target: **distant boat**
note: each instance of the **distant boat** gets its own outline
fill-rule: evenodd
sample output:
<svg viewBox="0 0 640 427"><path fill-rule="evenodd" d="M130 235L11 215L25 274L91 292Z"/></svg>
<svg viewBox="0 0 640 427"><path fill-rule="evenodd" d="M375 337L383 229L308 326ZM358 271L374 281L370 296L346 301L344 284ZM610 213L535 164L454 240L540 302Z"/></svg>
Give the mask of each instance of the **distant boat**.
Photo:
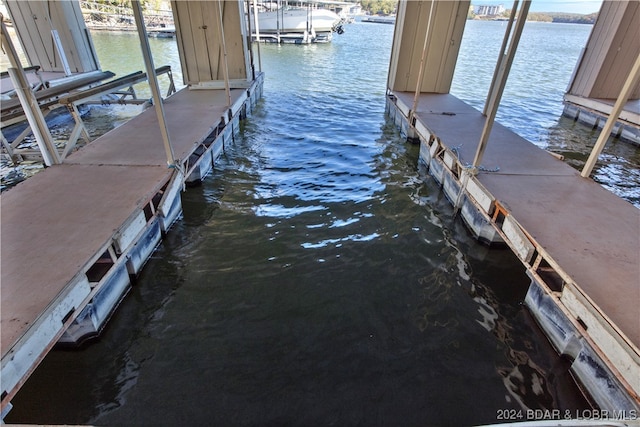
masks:
<svg viewBox="0 0 640 427"><path fill-rule="evenodd" d="M367 16L362 19L362 22L375 23L391 24L395 24L396 18L395 16Z"/></svg>
<svg viewBox="0 0 640 427"><path fill-rule="evenodd" d="M175 31L176 33L175 27L161 27L159 28L149 29L148 31L148 35L152 37L161 38L171 38L175 37Z"/></svg>
<svg viewBox="0 0 640 427"><path fill-rule="evenodd" d="M326 42L331 41L333 32L343 33L342 24L346 21L335 13L327 9L307 7L309 8L283 8L276 11L258 12L258 27L259 37L263 40L297 43ZM251 17L251 24L255 23L252 12ZM257 37L254 27L254 38Z"/></svg>

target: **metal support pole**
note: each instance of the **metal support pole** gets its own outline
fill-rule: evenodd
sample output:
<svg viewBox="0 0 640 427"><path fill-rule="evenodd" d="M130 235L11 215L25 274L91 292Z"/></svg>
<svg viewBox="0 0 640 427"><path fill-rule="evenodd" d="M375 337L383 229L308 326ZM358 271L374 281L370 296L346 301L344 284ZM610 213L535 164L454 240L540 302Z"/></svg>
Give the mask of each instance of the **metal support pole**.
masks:
<svg viewBox="0 0 640 427"><path fill-rule="evenodd" d="M1 43L9 59L11 67L8 71L11 81L14 86L24 112L32 132L35 138L43 158L44 164L48 166L62 163L45 120L37 100L29 83L14 46L9 35L5 24L3 15L0 13L1 39Z"/></svg>
<svg viewBox="0 0 640 427"><path fill-rule="evenodd" d="M258 15L257 0L253 0L253 13L255 30L256 38L256 42L260 42L259 21Z"/></svg>
<svg viewBox="0 0 640 427"><path fill-rule="evenodd" d="M257 4L257 0L253 0L254 16L256 32L257 49L258 53L258 69L261 73L262 69L261 56L260 39L259 24L258 11Z"/></svg>
<svg viewBox="0 0 640 427"><path fill-rule="evenodd" d="M503 63L505 59L505 52L507 47L509 36L511 33L516 14L518 8L519 0L514 0L509 19L503 40L499 54L498 60L494 72L485 105L482 114L486 116L488 111L492 108L496 98L492 98L492 94L494 94L494 89L496 81L500 79L500 71L503 70Z"/></svg>
<svg viewBox="0 0 640 427"><path fill-rule="evenodd" d="M639 54L624 84L620 94L602 130L601 131L588 159L583 168L581 175L583 177L589 177L614 127L621 112L629 97L640 81L640 56Z"/></svg>
<svg viewBox="0 0 640 427"><path fill-rule="evenodd" d="M228 61L225 37L224 36L224 28L222 6L223 1L218 1L218 7L219 23L218 27L221 43L223 54L223 69L226 95L227 95L228 106L231 107L232 102L231 98L229 76L228 65Z"/></svg>
<svg viewBox="0 0 640 427"><path fill-rule="evenodd" d="M472 165L473 170L480 166L492 128L504 89L523 29L531 2L531 0L525 0L518 14L515 29L512 35L505 59L499 62L503 69L499 74L499 78L496 85L493 89L493 93L489 95L488 99L492 99L485 123Z"/></svg>
<svg viewBox="0 0 640 427"><path fill-rule="evenodd" d="M276 23L277 39L278 45L281 41L280 36L280 15L279 15L281 11L280 10L280 0L277 0L276 5Z"/></svg>
<svg viewBox="0 0 640 427"><path fill-rule="evenodd" d="M149 43L148 38L140 5L140 0L132 0L131 3L136 24L147 75L152 94L154 104L164 145L168 166L172 167L179 166L174 154L170 138L169 130L166 123L162 97L160 93L159 87Z"/></svg>
<svg viewBox="0 0 640 427"><path fill-rule="evenodd" d="M413 125L415 112L417 111L419 96L421 92L421 85L424 72L424 69L426 65L426 54L431 30L431 26L433 14L434 5L436 2L436 0L431 0L431 2L428 20L423 48L421 56L421 60L418 74L417 78L416 89L414 97L414 101L410 112L409 123L412 127Z"/></svg>

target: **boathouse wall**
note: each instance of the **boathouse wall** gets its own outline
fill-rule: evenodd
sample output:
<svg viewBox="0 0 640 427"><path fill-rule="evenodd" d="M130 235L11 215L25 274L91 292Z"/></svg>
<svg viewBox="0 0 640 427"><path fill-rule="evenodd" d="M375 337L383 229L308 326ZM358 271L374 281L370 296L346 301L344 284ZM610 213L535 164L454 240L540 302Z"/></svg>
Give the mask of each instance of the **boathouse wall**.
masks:
<svg viewBox="0 0 640 427"><path fill-rule="evenodd" d="M640 54L640 1L605 1L602 5L598 18L593 28L582 56L576 67L576 71L567 91L568 94L586 98L617 99L636 59ZM640 99L640 83L632 93L629 99Z"/></svg>
<svg viewBox="0 0 640 427"><path fill-rule="evenodd" d="M389 72L388 87L393 91L417 91L418 80L421 76L419 88L421 93L449 93L469 8L471 1L399 1ZM420 74L421 62L426 69ZM425 39L429 37L425 46ZM423 62L423 51L425 55Z"/></svg>
<svg viewBox="0 0 640 427"><path fill-rule="evenodd" d="M247 41L247 32L244 20L244 8L243 1L232 1L197 2L175 1L171 2L174 18L178 48L182 67L182 71L185 85L208 84L208 88L216 85L223 88L227 72L232 87L246 87L246 82L252 81L252 73Z"/></svg>
<svg viewBox="0 0 640 427"><path fill-rule="evenodd" d="M79 73L100 70L100 65L81 11L79 3L75 1L50 1L46 2L39 0L4 0L13 21L15 29L30 66L41 66L41 71ZM60 47L63 53L62 57L56 46ZM69 64L66 71L65 64Z"/></svg>

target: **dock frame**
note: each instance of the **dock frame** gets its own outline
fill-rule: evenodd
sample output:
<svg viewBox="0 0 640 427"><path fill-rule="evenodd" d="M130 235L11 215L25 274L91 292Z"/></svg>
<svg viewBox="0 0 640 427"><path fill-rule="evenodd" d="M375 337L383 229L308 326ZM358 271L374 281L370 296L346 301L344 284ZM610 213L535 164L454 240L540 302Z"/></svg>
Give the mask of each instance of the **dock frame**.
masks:
<svg viewBox="0 0 640 427"><path fill-rule="evenodd" d="M160 144L158 121L154 111L149 109L69 156L63 165L48 168L1 195L3 221L0 229L3 247L2 266L2 306L1 314L2 336L1 386L3 415L11 407L10 400L55 344L76 345L98 334L131 286L133 280L182 211L180 195L186 183L198 183L212 170L218 157L239 131L239 124L251 111L262 94L264 75L260 73L248 88L231 90L232 104L228 107L225 90L191 90L186 87L165 100L168 128L174 131L173 143L177 158L181 159L177 167L168 168ZM51 226L50 218L56 218L56 227Z"/></svg>
<svg viewBox="0 0 640 427"><path fill-rule="evenodd" d="M462 182L463 172L473 158L485 118L476 110L449 94L420 94L419 110L410 114L414 94L407 92L389 92L386 105L387 113L406 136L410 135L420 141L420 158L452 204L459 204L459 215L476 238L487 243L506 243L525 267L532 282L525 302L557 351L572 359L571 371L602 409L640 411L640 321L637 310L640 294L638 257L640 253L640 211L629 203L615 196L558 159L496 123L481 167L476 175L467 175L466 187Z"/></svg>

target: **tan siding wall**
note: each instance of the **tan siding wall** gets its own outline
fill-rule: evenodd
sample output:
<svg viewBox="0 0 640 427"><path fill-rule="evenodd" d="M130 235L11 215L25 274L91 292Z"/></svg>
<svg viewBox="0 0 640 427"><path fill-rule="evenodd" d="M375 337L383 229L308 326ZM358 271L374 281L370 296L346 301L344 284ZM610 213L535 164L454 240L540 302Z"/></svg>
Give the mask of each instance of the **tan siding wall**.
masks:
<svg viewBox="0 0 640 427"><path fill-rule="evenodd" d="M640 1L604 1L599 16L588 41L585 52L572 81L568 93L583 97L613 99L617 98L635 60L640 53ZM632 95L631 99L640 99L640 84Z"/></svg>
<svg viewBox="0 0 640 427"><path fill-rule="evenodd" d="M247 63L245 55L246 41L246 31L242 31L244 24L244 8L242 8L242 3L230 2L224 2L223 15L223 19L225 31L224 36L225 38L228 60L229 79L243 79L248 78L247 69Z"/></svg>
<svg viewBox="0 0 640 427"><path fill-rule="evenodd" d="M78 4L70 1L60 1L46 2L42 1L6 0L5 3L15 23L15 28L19 30L18 35L30 65L40 65L43 71L64 71L62 62L53 42L52 28L57 30L67 61L72 72L87 72L99 69L99 64Z"/></svg>
<svg viewBox="0 0 640 427"><path fill-rule="evenodd" d="M173 1L172 5L184 80L184 84L195 84L203 82L224 80L225 75L224 64L224 50L220 34L220 19L219 2L215 1L206 2L202 1L193 2L179 1ZM246 43L244 39L245 31L243 30L244 22L241 16L242 6L240 2L235 0L222 2L222 15L229 73L229 79L247 79L247 56Z"/></svg>
<svg viewBox="0 0 640 427"><path fill-rule="evenodd" d="M437 1L434 6L431 22L431 36L428 42L425 68L420 85L420 92L449 93L469 5L469 1ZM431 1L403 1L398 14L391 61L389 79L389 85L392 90L401 91L415 91L418 77L431 6Z"/></svg>

